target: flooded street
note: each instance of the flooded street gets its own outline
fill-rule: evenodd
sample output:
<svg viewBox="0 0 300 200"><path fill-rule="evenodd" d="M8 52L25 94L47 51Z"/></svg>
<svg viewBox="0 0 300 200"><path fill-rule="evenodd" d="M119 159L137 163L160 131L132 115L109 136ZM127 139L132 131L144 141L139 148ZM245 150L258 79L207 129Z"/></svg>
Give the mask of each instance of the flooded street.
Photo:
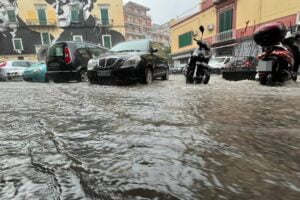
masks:
<svg viewBox="0 0 300 200"><path fill-rule="evenodd" d="M253 81L229 82L214 75L208 85L186 85L182 75L170 76L170 81L155 81L152 85L114 86L88 85L88 83L48 84L17 82L0 83L0 200L21 199L62 199L118 199L192 200L205 199L300 199L300 82L287 84L283 87L264 87Z"/></svg>

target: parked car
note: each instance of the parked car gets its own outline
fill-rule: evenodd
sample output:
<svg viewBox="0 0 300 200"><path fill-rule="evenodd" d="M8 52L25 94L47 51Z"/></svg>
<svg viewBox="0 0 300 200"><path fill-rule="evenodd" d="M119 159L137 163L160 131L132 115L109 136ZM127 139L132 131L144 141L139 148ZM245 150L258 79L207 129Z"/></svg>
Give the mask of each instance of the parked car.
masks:
<svg viewBox="0 0 300 200"><path fill-rule="evenodd" d="M140 40L133 40L120 43L115 46L107 53L99 58L95 59L91 59L88 64L88 78L91 83L111 81L132 82L139 82L147 84L151 84L154 78L162 78L163 80L167 80L169 76L169 68L167 60L161 57L155 53L159 50L153 48L151 40L145 39Z"/></svg>
<svg viewBox="0 0 300 200"><path fill-rule="evenodd" d="M107 49L91 43L70 41L66 41L62 42L57 42L50 46L47 55L46 61L47 71L46 75L49 80L53 80L55 82L61 82L76 81L80 82L86 79L87 66L88 62L91 58L95 58L100 56L100 55L106 53Z"/></svg>
<svg viewBox="0 0 300 200"><path fill-rule="evenodd" d="M0 79L1 81L16 80L23 80L22 77L22 75L25 69L31 66L29 61L21 60L17 60L15 61L4 61L0 63Z"/></svg>
<svg viewBox="0 0 300 200"><path fill-rule="evenodd" d="M39 62L27 68L23 73L23 79L24 81L33 82L47 82L49 81L46 75L47 70L45 62Z"/></svg>
<svg viewBox="0 0 300 200"><path fill-rule="evenodd" d="M208 64L212 68L212 72L215 73L220 73L221 71L221 70L225 69L227 63L228 63L233 60L233 57L229 56L225 56L221 57L216 57L211 59Z"/></svg>

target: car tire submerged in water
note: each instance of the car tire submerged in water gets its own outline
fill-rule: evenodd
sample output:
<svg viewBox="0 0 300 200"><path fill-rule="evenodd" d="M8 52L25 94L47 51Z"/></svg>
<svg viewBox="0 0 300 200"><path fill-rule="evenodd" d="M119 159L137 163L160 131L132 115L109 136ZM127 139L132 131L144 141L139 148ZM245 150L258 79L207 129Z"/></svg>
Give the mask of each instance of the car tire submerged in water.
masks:
<svg viewBox="0 0 300 200"><path fill-rule="evenodd" d="M153 81L153 72L152 71L149 67L145 69L145 73L143 83L146 84L151 84Z"/></svg>
<svg viewBox="0 0 300 200"><path fill-rule="evenodd" d="M169 80L169 70L167 70L165 75L163 77L162 75L162 80Z"/></svg>
<svg viewBox="0 0 300 200"><path fill-rule="evenodd" d="M88 79L87 75L87 71L83 70L82 70L78 73L78 77L77 81L80 82L86 82Z"/></svg>

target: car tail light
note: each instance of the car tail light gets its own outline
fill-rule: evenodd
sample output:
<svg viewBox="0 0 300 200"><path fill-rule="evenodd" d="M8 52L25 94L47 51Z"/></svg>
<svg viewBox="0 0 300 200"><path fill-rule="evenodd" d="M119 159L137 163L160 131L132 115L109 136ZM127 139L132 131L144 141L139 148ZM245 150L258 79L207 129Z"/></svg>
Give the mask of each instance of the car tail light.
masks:
<svg viewBox="0 0 300 200"><path fill-rule="evenodd" d="M65 56L65 60L66 64L70 64L72 62L71 53L70 49L66 47L64 50Z"/></svg>
<svg viewBox="0 0 300 200"><path fill-rule="evenodd" d="M2 62L0 63L0 67L5 67L7 63L5 60L4 62Z"/></svg>

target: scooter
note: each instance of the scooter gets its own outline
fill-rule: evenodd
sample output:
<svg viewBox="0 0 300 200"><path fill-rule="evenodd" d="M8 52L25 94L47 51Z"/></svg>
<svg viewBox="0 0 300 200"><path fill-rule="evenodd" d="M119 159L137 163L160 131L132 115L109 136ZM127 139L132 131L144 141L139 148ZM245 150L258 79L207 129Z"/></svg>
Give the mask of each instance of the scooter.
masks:
<svg viewBox="0 0 300 200"><path fill-rule="evenodd" d="M276 83L282 83L286 81L291 79L296 80L298 75L292 72L294 64L294 56L292 50L288 47L283 45L282 43L286 37L287 30L284 24L280 23L272 23L261 26L254 34L254 41L262 47L262 53L258 57L259 62L257 68L256 80L260 82L260 84L265 85L273 85Z"/></svg>
<svg viewBox="0 0 300 200"><path fill-rule="evenodd" d="M211 53L209 45L203 40L202 41L204 30L205 30L203 26L200 26L199 29L202 35L200 41L195 38L194 39L199 47L199 48L195 49L190 58L188 64L186 75L186 83L193 83L200 84L198 83L208 84L208 83L210 79L210 74L211 68L208 64L209 60L211 56Z"/></svg>

